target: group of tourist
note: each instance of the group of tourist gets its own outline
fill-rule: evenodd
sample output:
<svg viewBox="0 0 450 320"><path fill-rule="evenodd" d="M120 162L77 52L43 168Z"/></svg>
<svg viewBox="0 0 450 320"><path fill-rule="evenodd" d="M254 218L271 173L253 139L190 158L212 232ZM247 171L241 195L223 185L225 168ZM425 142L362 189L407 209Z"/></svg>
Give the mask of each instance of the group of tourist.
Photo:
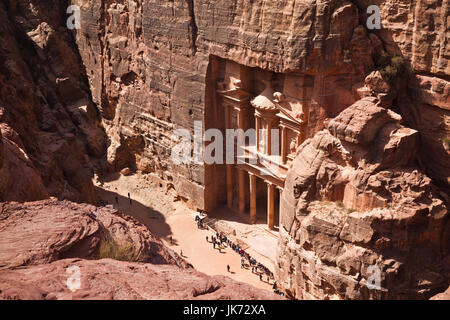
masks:
<svg viewBox="0 0 450 320"><path fill-rule="evenodd" d="M195 218L195 221L197 224L198 229L206 229L206 227L203 221L200 217L200 216L197 215Z"/></svg>
<svg viewBox="0 0 450 320"><path fill-rule="evenodd" d="M206 236L206 241L212 243L213 249L217 249L221 254L223 249L227 247L231 248L235 252L241 256L241 268L246 269L250 267L253 274L255 274L259 276L260 281L264 281L263 276L265 275L268 284L269 282L274 279L274 275L267 267L260 263L247 252L238 245L229 239L222 233L217 232L209 238L209 236ZM201 218L197 214L195 220L199 228L205 228ZM284 296L284 293L278 290L276 282L275 281L272 288L273 288L274 293ZM227 265L227 272L231 272L231 269L229 265Z"/></svg>
<svg viewBox="0 0 450 320"><path fill-rule="evenodd" d="M227 243L227 238L216 233L216 236L212 236L211 238L211 242L213 246L213 250L217 248L220 253L222 253L222 251L225 247L225 245L223 244ZM206 240L208 242L209 242L209 238L207 235Z"/></svg>
<svg viewBox="0 0 450 320"><path fill-rule="evenodd" d="M253 273L259 275L260 280L263 281L263 275L265 275L268 283L269 283L271 279L275 279L273 273L266 267L262 264L258 262L248 253L238 245L234 243L224 235L217 232L216 231L216 235L211 238L213 244L213 248L218 248L219 252L223 249L225 244L235 252L241 256L241 268L247 269L249 265ZM209 243L209 238L207 235L206 239ZM228 265L227 267L228 271L229 271Z"/></svg>

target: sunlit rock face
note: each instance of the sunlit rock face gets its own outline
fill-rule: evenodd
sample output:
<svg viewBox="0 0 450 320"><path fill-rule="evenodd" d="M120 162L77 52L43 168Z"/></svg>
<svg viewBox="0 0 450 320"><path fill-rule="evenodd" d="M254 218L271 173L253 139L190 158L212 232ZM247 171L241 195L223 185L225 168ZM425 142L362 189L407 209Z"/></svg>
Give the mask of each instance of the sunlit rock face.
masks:
<svg viewBox="0 0 450 320"><path fill-rule="evenodd" d="M42 201L22 203L0 203L0 288L0 300L24 299L39 300L94 300L98 299L117 300L200 299L206 300L229 299L262 300L283 298L268 291L258 289L223 276L211 277L196 271L183 258L167 247L143 225L134 219L119 212L111 207L97 207L89 205L51 199ZM74 277L78 275L79 283Z"/></svg>
<svg viewBox="0 0 450 320"><path fill-rule="evenodd" d="M427 299L448 287L450 254L450 222L447 205L448 199L417 166L416 157L418 131L400 125L401 116L374 104L375 98L365 98L352 105L330 122L328 129L320 132L300 146L287 178L281 202L280 234L277 278L281 286L298 299Z"/></svg>
<svg viewBox="0 0 450 320"><path fill-rule="evenodd" d="M384 98L386 105L394 103L400 114L413 112L416 116L404 116L410 127L425 132L420 137L425 152L419 153L428 174L447 186L449 156L442 146L442 139L449 134L448 119L448 76L450 72L447 41L446 6L428 4L418 1L298 1L190 1L178 2L156 1L100 1L72 0L82 8L82 27L76 34L76 42L86 70L94 101L101 111L103 123L110 138L107 156L109 170L119 170L127 166L147 172L154 172L164 179L172 180L181 196L192 201L195 207L210 207L206 203L209 168L201 165L173 166L169 158L174 142L171 138L172 131L179 127L193 130L194 120L204 121L204 128L214 127L213 108L208 102L211 93L206 87L211 84L208 67L211 58L218 57L244 65L285 74L298 74L310 76L308 83L310 108L307 134L309 138L324 128L323 120L334 117L361 97L365 77L376 68L378 59L384 49L390 56L401 55L415 72L402 79L402 89ZM375 4L381 8L382 30L368 30L366 7ZM438 134L431 134L431 128L439 127Z"/></svg>

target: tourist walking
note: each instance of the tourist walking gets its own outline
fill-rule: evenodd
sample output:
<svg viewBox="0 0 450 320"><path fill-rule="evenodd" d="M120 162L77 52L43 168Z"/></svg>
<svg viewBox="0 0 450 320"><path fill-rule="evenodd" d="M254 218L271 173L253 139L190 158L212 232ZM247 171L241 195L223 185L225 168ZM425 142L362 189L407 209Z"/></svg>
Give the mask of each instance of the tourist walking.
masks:
<svg viewBox="0 0 450 320"><path fill-rule="evenodd" d="M259 274L260 281L264 281L262 279L262 274Z"/></svg>
<svg viewBox="0 0 450 320"><path fill-rule="evenodd" d="M227 265L227 272L230 272L230 267L231 266Z"/></svg>
<svg viewBox="0 0 450 320"><path fill-rule="evenodd" d="M206 241L209 242L209 239L207 235L206 237Z"/></svg>

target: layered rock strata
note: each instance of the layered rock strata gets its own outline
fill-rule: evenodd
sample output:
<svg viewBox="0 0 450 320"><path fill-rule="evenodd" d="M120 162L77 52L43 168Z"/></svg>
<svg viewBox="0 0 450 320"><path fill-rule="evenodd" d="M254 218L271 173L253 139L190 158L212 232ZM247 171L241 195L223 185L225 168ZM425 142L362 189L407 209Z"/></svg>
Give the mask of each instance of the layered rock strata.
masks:
<svg viewBox="0 0 450 320"><path fill-rule="evenodd" d="M281 299L278 295L233 280L222 276L211 277L196 271L183 259L150 233L147 228L132 218L124 215L109 207L98 208L91 205L82 205L66 201L47 200L29 203L0 203L0 299L64 300L69 299L85 300L100 299L114 300L169 299L241 299L248 300Z"/></svg>
<svg viewBox="0 0 450 320"><path fill-rule="evenodd" d="M300 299L421 299L428 298L448 287L450 259L450 222L448 210L448 195L440 191L425 174L417 168L416 155L419 132L401 125L401 116L376 104L377 99L368 97L355 103L330 122L327 130L323 130L302 144L288 174L281 202L280 235L277 278L280 285L293 296Z"/></svg>

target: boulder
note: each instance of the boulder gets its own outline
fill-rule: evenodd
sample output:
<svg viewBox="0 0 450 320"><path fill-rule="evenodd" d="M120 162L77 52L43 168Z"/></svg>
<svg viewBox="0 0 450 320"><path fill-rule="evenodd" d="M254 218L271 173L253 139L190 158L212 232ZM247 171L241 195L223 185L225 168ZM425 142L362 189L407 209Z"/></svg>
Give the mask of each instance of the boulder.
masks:
<svg viewBox="0 0 450 320"><path fill-rule="evenodd" d="M285 186L281 199L277 283L293 297L300 299L426 299L446 289L450 281L450 217L448 211L448 197L437 188L429 177L418 168L415 160L418 141L418 131L401 125L401 116L378 106L371 99L361 99L330 121L329 130L322 130L301 145L287 175Z"/></svg>
<svg viewBox="0 0 450 320"><path fill-rule="evenodd" d="M103 207L99 208L85 204L77 204L67 201L58 201L52 199L28 203L0 203L0 269L48 263L60 259L73 257L95 259L112 253L119 259L128 259L135 261L150 262L154 264L174 264L186 267L187 263L173 252L164 246L161 241L152 235L145 226L128 216L122 214L111 207ZM121 249L129 251L120 254Z"/></svg>
<svg viewBox="0 0 450 320"><path fill-rule="evenodd" d="M227 277L221 276L211 277L191 269L182 270L172 265L159 265L119 261L110 259L94 260L72 259L64 259L52 263L17 269L0 270L0 300L8 299L45 300L203 300L279 300L283 298L268 291L257 289L249 285L237 282ZM78 273L81 278L78 287L76 277Z"/></svg>

